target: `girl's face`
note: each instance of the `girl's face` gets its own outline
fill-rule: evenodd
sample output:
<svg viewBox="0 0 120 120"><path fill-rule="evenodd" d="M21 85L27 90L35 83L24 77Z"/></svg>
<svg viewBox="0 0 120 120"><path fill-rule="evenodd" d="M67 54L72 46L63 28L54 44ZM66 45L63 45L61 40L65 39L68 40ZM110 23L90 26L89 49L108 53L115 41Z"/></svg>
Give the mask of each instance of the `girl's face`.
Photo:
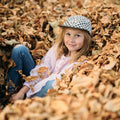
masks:
<svg viewBox="0 0 120 120"><path fill-rule="evenodd" d="M66 28L65 30L64 39L64 43L66 47L67 47L69 51L69 55L73 54L75 52L81 48L82 48L84 41L84 35L83 31L78 29Z"/></svg>

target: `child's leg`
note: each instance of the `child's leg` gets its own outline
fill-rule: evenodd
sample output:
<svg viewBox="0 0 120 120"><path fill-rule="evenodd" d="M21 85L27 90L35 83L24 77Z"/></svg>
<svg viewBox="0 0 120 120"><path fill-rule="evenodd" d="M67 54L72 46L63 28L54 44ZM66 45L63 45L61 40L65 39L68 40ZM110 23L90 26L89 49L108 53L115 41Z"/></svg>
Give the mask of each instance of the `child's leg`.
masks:
<svg viewBox="0 0 120 120"><path fill-rule="evenodd" d="M10 79L11 80L12 80L16 87L17 86L18 86L19 81L20 77L20 75L17 70L22 70L22 73L26 75L27 77L30 73L31 69L33 69L35 66L35 64L32 58L32 57L29 52L27 48L23 45L17 45L17 46L13 48L11 55L11 59L13 59L16 65L15 67L11 67L8 72L7 81L8 83ZM13 88L12 86L11 88ZM9 88L10 90L10 87Z"/></svg>
<svg viewBox="0 0 120 120"><path fill-rule="evenodd" d="M35 96L42 97L44 97L47 93L48 89L52 89L53 87L53 82L56 80L51 80L53 81L48 81L46 84Z"/></svg>

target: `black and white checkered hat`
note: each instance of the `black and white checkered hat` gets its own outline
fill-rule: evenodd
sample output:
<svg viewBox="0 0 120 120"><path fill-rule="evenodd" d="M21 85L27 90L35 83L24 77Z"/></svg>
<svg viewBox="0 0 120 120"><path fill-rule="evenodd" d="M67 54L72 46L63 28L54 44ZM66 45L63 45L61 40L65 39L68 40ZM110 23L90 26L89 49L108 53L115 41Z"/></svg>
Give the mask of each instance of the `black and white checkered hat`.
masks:
<svg viewBox="0 0 120 120"><path fill-rule="evenodd" d="M79 29L88 31L90 35L91 33L91 28L92 30L91 25L91 24L90 20L85 17L80 15L75 15L77 16L71 16L67 18L63 25L60 25L60 27L67 27Z"/></svg>

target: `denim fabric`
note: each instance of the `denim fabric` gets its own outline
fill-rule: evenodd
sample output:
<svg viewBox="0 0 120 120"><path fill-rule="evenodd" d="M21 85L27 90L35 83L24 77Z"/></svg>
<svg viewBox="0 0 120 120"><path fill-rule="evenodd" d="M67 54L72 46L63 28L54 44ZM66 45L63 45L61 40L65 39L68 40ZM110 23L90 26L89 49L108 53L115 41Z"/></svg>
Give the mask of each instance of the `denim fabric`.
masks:
<svg viewBox="0 0 120 120"><path fill-rule="evenodd" d="M8 71L7 82L9 82L9 79L12 80L16 87L17 85L18 87L20 76L20 75L17 70L22 70L22 73L26 75L26 76L30 75L31 68L32 70L35 66L35 63L32 57L29 52L29 50L23 45L19 45L21 46L14 47L11 54L11 59L13 59L16 65L15 67L11 67ZM13 89L13 87L9 87L9 91L11 89Z"/></svg>
<svg viewBox="0 0 120 120"><path fill-rule="evenodd" d="M52 85L55 80L50 80L52 81L48 81L46 84L35 96L42 97L44 97L47 93L48 89L52 89L54 87Z"/></svg>

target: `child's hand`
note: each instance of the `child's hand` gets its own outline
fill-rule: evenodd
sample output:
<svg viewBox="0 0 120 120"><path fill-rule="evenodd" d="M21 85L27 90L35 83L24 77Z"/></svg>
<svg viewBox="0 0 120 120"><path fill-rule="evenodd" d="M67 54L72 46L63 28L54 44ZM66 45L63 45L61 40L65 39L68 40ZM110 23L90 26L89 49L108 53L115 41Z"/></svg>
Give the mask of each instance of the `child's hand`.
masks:
<svg viewBox="0 0 120 120"><path fill-rule="evenodd" d="M24 98L24 94L20 92L17 93L12 95L10 99L11 103L12 102L16 100L23 100Z"/></svg>

